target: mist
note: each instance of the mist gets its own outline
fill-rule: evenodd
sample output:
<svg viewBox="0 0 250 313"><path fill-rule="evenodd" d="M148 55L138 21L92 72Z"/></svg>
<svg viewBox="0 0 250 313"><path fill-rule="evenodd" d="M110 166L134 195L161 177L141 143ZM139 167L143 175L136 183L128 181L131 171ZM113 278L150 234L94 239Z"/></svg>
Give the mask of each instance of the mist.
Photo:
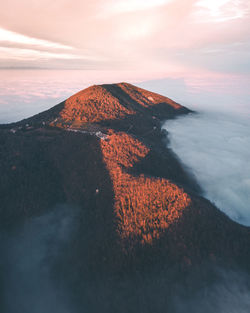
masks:
<svg viewBox="0 0 250 313"><path fill-rule="evenodd" d="M26 221L23 225L11 230L7 233L1 233L1 259L0 263L1 269L1 280L3 300L1 302L1 313L15 313L19 312L32 313L72 313L76 312L71 302L69 294L62 286L58 285L56 276L53 272L56 259L64 245L70 238L73 226L75 222L74 210L63 206L59 206L54 209L50 213L40 217L36 217Z"/></svg>
<svg viewBox="0 0 250 313"><path fill-rule="evenodd" d="M199 284L200 288L195 290L192 289L188 291L188 286L176 286L176 292L173 298L173 311L177 313L184 313L188 312L197 313L245 313L249 312L250 303L249 286L249 276L245 273L234 269L225 269L217 267L210 268L210 273L217 278L208 284L201 272ZM208 275L209 271L205 274Z"/></svg>
<svg viewBox="0 0 250 313"><path fill-rule="evenodd" d="M241 77L221 77L206 77L169 79L169 78L142 82L139 86L169 97L197 113L166 121L162 128L168 131L169 145L185 167L190 173L194 174L203 191L203 195L212 202L232 219L239 223L250 226L250 165L249 161L250 153L250 105L249 76Z"/></svg>
<svg viewBox="0 0 250 313"><path fill-rule="evenodd" d="M203 111L203 112L181 117L174 120L166 121L163 128L167 130L170 141L169 145L189 171L193 173L196 177L198 182L203 189L205 197L212 201L220 209L228 215L232 219L244 225L250 225L250 165L249 161L250 141L250 128L249 119L240 115L233 115L219 112L209 111Z"/></svg>
<svg viewBox="0 0 250 313"><path fill-rule="evenodd" d="M250 92L249 88L250 80L250 75L240 76L210 76L202 75L195 77L190 74L190 76L175 78L167 78L149 81L145 81L139 84L141 87L166 96L186 107L195 111L202 112L212 112L229 113L243 116L246 115L250 116Z"/></svg>

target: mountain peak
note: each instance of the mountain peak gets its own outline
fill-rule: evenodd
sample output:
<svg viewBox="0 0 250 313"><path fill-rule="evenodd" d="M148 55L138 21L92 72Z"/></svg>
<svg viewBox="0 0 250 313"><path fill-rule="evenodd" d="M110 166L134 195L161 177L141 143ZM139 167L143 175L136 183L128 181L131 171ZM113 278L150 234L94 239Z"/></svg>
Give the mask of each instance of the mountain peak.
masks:
<svg viewBox="0 0 250 313"><path fill-rule="evenodd" d="M122 123L125 128L129 119L131 119L136 123L142 125L145 121L153 118L164 119L170 118L179 114L183 114L191 112L190 110L170 99L166 97L150 91L146 90L125 82L120 83L96 85L93 85L76 93L64 101L48 110L29 118L13 124L11 126L24 126L27 124L37 127L47 125L66 128L72 126L77 127L81 127L87 124L107 124L117 122Z"/></svg>
<svg viewBox="0 0 250 313"><path fill-rule="evenodd" d="M122 82L123 83L114 84L94 85L77 93L69 98L65 101L63 110L59 114L62 119L67 122L72 121L76 121L86 123L95 123L107 120L123 119L128 116L135 115L160 104L165 106L165 108L170 112L183 108L182 106L168 98L132 85L128 83Z"/></svg>
<svg viewBox="0 0 250 313"><path fill-rule="evenodd" d="M50 224L46 223L44 237L49 244L56 243L53 228L63 242L52 252L55 259L51 259L51 246L41 249L48 251L48 259L53 269L52 276L58 279L55 286L65 286L74 300L80 302L82 308L88 307L88 312L99 312L101 307L101 312L152 312L172 312L171 301L180 281L188 292L200 291L200 285L207 294L208 286L225 286L217 281L218 274L210 270L224 264L226 268L239 268L241 272L250 274L250 229L232 221L201 195L196 183L166 144L166 136L161 131L162 121L189 110L167 98L126 83L105 85L96 85L83 90L51 109L24 121L0 128L0 140L1 144L0 163L1 172L0 189L1 198L0 225L5 238L20 248L12 234L19 234L19 230L30 228L30 220L37 227L43 217L49 216ZM36 235L31 227L31 240ZM10 258L3 255L2 262ZM51 215L56 210L61 215ZM181 289L182 298L187 298ZM149 297L149 302L143 302Z"/></svg>

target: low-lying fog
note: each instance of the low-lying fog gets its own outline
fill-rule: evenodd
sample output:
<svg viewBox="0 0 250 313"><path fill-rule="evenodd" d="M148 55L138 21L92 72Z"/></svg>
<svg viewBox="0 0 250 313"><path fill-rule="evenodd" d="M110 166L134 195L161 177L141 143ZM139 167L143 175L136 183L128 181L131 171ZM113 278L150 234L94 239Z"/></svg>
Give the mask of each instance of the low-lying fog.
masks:
<svg viewBox="0 0 250 313"><path fill-rule="evenodd" d="M75 313L68 294L56 281L53 269L64 244L70 240L72 230L75 226L75 210L64 205L51 209L51 212L39 217L31 218L21 225L7 232L0 232L0 250L1 254L0 267L0 288L2 300L0 302L0 313Z"/></svg>
<svg viewBox="0 0 250 313"><path fill-rule="evenodd" d="M72 245L78 218L77 210L65 206L58 206L43 216L31 218L20 226L5 233L0 232L0 313L95 313L99 312L108 313L116 312L124 313L128 312L145 313L157 312L168 313L248 313L250 304L249 287L249 276L240 271L226 270L217 267L199 268L188 276L183 282L171 281L168 272L164 275L161 268L149 271L142 278L125 275L119 278L111 276L108 281L100 275L99 280L82 284L85 278L83 274L76 271L73 264L69 261L65 254L64 245ZM75 283L82 294L82 301L77 301L73 294L72 286L66 278L63 284L64 276L54 269L58 266L69 267L73 276L77 275L79 279ZM81 238L84 246L86 242ZM89 247L85 246L86 253ZM212 276L215 280L209 281ZM84 263L84 257L80 260ZM78 259L72 259L77 263ZM174 274L178 278L178 272ZM79 257L83 257L80 252Z"/></svg>
<svg viewBox="0 0 250 313"><path fill-rule="evenodd" d="M210 86L197 86L197 89L187 87L182 80L160 80L158 81L146 82L141 85L151 90L165 95L171 97L180 103L197 112L196 114L191 114L172 120L166 121L163 127L169 132L170 146L188 170L196 176L197 180L204 192L204 196L214 203L223 211L234 220L242 224L250 226L250 109L250 94L246 84L238 81L232 82L221 82L215 87L212 82L205 82Z"/></svg>
<svg viewBox="0 0 250 313"><path fill-rule="evenodd" d="M192 114L185 116L166 122L162 127L169 132L170 146L189 170L193 172L204 191L204 195L234 220L245 225L250 225L250 165L249 161L250 155L250 127L249 120L244 117L208 111L196 114Z"/></svg>

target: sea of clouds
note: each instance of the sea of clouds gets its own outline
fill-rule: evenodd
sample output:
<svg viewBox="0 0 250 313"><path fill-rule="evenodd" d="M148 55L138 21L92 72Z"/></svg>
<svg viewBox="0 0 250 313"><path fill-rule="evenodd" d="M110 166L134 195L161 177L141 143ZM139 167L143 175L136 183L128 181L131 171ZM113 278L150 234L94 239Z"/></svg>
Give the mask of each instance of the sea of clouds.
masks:
<svg viewBox="0 0 250 313"><path fill-rule="evenodd" d="M92 85L97 84L111 83L123 81L130 81L134 82L136 80L134 72L125 71L123 72L116 71L64 70L16 70L0 70L0 124L15 122L41 112L50 108L63 101L72 95Z"/></svg>
<svg viewBox="0 0 250 313"><path fill-rule="evenodd" d="M180 103L195 111L196 113L166 121L162 127L167 130L170 141L169 145L189 171L194 174L203 191L203 195L212 202L232 219L242 224L250 226L250 108L250 94L248 86L249 79L239 79L233 78L229 80L193 80L188 82L183 79L173 80L169 79L145 82L141 86L173 98Z"/></svg>
<svg viewBox="0 0 250 313"><path fill-rule="evenodd" d="M166 122L163 127L169 132L170 146L178 156L182 162L196 177L204 192L204 196L213 202L219 208L234 220L242 224L250 226L250 164L249 160L250 154L250 120L242 116L238 116L219 112L212 112L208 111L181 117Z"/></svg>
<svg viewBox="0 0 250 313"><path fill-rule="evenodd" d="M88 82L84 75L81 76L79 72L64 71L28 70L2 70L0 73L1 75L0 88L0 124L15 122L46 110L70 97L73 94L86 87Z"/></svg>

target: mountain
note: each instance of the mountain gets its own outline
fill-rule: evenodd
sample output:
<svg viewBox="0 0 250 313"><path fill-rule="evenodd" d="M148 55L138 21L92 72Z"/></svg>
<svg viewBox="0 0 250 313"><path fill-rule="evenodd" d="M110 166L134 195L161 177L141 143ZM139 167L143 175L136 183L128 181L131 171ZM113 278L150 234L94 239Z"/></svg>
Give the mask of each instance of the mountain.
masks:
<svg viewBox="0 0 250 313"><path fill-rule="evenodd" d="M69 242L65 244L54 262L53 272L58 283L69 289L75 302L88 307L88 312L112 312L176 312L172 302L176 289L176 283L187 286L188 293L199 288L201 274L204 281L216 281L218 274L216 268L233 269L250 273L250 229L234 222L202 196L202 191L195 180L186 170L175 155L167 146L167 133L161 130L162 122L182 114L191 114L190 110L165 97L125 83L89 87L49 110L22 121L0 127L0 170L1 174L0 189L1 198L0 225L5 232L20 227L28 220L48 213L61 204L77 211L77 218Z"/></svg>

